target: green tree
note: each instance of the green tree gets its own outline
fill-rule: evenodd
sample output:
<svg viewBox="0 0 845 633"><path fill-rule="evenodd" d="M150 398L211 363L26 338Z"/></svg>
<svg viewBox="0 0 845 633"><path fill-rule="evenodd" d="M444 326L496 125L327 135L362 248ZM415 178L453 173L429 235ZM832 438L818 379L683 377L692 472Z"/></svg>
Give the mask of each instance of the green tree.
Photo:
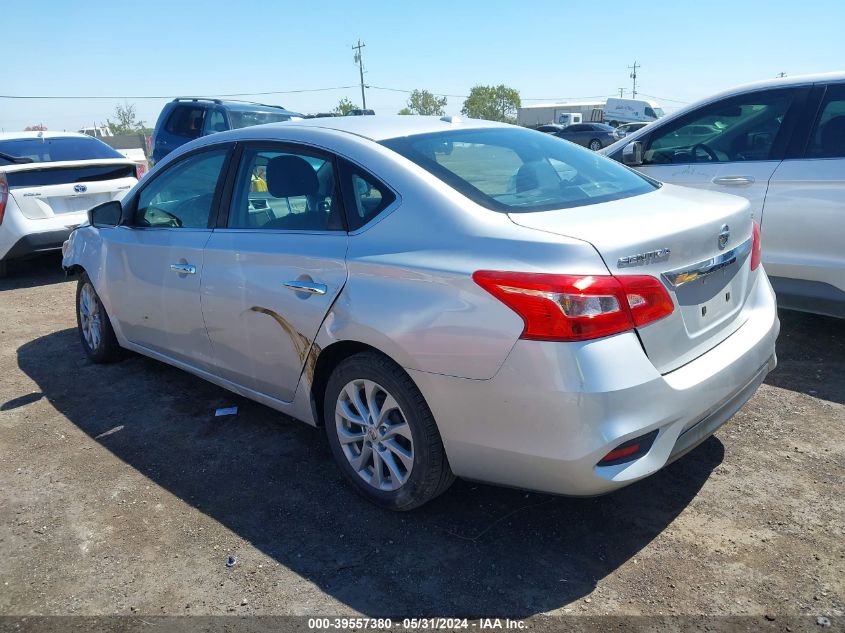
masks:
<svg viewBox="0 0 845 633"><path fill-rule="evenodd" d="M345 116L347 114L351 111L359 108L349 100L349 99L345 97L340 100L338 104L333 111L337 114Z"/></svg>
<svg viewBox="0 0 845 633"><path fill-rule="evenodd" d="M402 115L411 115L415 113L408 107L403 107L397 114Z"/></svg>
<svg viewBox="0 0 845 633"><path fill-rule="evenodd" d="M447 97L438 97L426 90L415 90L412 91L406 107L413 113L421 115L432 115L441 116L445 114L445 108L447 104Z"/></svg>
<svg viewBox="0 0 845 633"><path fill-rule="evenodd" d="M116 104L114 112L115 121L107 119L106 124L114 135L145 133L150 132L144 121L137 120L135 105L124 101L124 104Z"/></svg>
<svg viewBox="0 0 845 633"><path fill-rule="evenodd" d="M477 85L472 88L469 95L463 104L462 113L467 117L506 122L515 122L517 111L521 104L519 92L515 89L503 85L495 86L487 86Z"/></svg>

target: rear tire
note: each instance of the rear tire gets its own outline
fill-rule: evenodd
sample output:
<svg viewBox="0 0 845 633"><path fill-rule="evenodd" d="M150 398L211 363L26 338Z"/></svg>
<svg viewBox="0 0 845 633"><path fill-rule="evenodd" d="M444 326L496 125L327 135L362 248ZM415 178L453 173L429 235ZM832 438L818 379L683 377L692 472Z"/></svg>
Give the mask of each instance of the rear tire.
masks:
<svg viewBox="0 0 845 633"><path fill-rule="evenodd" d="M590 150L597 151L601 149L602 149L602 145L600 141L598 139L594 139L590 141L588 146Z"/></svg>
<svg viewBox="0 0 845 633"><path fill-rule="evenodd" d="M108 315L87 274L83 273L78 282L76 296L76 309L78 329L83 348L89 359L94 363L98 364L112 362L120 358L122 352L115 335Z"/></svg>
<svg viewBox="0 0 845 633"><path fill-rule="evenodd" d="M327 384L324 402L324 421L330 447L340 470L356 491L378 506L397 511L406 511L421 506L444 492L454 481L434 418L420 391L405 371L389 359L376 352L362 352L344 360L335 368Z"/></svg>

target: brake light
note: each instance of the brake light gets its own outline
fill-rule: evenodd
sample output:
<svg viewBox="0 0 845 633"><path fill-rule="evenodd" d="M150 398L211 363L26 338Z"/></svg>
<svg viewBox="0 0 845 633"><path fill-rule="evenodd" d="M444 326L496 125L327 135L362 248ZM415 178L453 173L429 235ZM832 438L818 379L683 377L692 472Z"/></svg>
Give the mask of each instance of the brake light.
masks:
<svg viewBox="0 0 845 633"><path fill-rule="evenodd" d="M0 172L0 224L2 224L9 196L9 188L7 178L5 173Z"/></svg>
<svg viewBox="0 0 845 633"><path fill-rule="evenodd" d="M135 163L135 175L136 179L140 180L147 171L147 166L142 163Z"/></svg>
<svg viewBox="0 0 845 633"><path fill-rule="evenodd" d="M753 272L760 264L761 260L761 229L759 224L756 220L752 220L752 245L750 263L750 267Z"/></svg>
<svg viewBox="0 0 845 633"><path fill-rule="evenodd" d="M520 338L531 340L566 341L588 340L616 334L646 325L672 313L674 305L666 289L658 279L648 276L621 276L601 275L583 276L491 271L478 271L473 274L473 280L521 316L525 325Z"/></svg>

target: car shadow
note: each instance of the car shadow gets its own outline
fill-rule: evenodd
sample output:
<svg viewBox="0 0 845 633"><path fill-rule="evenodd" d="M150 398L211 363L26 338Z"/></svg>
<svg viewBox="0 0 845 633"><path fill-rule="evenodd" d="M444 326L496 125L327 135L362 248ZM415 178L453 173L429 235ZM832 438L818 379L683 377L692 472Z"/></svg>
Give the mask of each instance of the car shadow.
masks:
<svg viewBox="0 0 845 633"><path fill-rule="evenodd" d="M690 502L723 458L723 446L715 437L658 474L612 495L589 499L562 498L459 481L444 495L418 510L402 514L379 510L353 493L335 467L323 433L174 368L137 355L112 365L94 366L82 357L76 332L70 328L31 341L18 349L18 364L62 415L97 442L150 480L217 521L272 558L343 603L368 616L427 615L449 614L467 617L525 617L558 608L590 593L599 581L635 555L666 528ZM216 407L238 405L236 417L213 417Z"/></svg>
<svg viewBox="0 0 845 633"><path fill-rule="evenodd" d="M778 310L782 328L777 343L778 367L765 379L767 384L845 405L845 320L836 318L787 310Z"/></svg>
<svg viewBox="0 0 845 633"><path fill-rule="evenodd" d="M65 282L67 279L62 268L62 258L60 253L52 252L21 260L13 260L9 262L7 276L0 278L0 292L12 290L36 287Z"/></svg>

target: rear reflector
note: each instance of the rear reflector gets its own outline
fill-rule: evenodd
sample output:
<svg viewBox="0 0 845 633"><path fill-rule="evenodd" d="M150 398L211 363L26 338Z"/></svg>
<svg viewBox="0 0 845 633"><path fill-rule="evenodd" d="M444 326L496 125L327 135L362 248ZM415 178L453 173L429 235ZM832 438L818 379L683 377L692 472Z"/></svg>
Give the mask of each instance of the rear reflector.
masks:
<svg viewBox="0 0 845 633"><path fill-rule="evenodd" d="M672 313L674 305L666 289L658 279L648 276L582 276L493 271L478 271L473 274L474 281L522 317L525 326L520 338L531 340L564 341L588 340L616 334L646 325Z"/></svg>
<svg viewBox="0 0 845 633"><path fill-rule="evenodd" d="M750 262L750 267L753 272L760 264L761 260L761 231L759 223L753 219L752 224L752 246Z"/></svg>
<svg viewBox="0 0 845 633"><path fill-rule="evenodd" d="M647 453L650 449L659 431L655 430L647 434L622 443L606 455L598 462L597 466L610 466L629 462L637 459Z"/></svg>
<svg viewBox="0 0 845 633"><path fill-rule="evenodd" d="M0 172L0 223L2 225L9 196L9 185L5 173Z"/></svg>

